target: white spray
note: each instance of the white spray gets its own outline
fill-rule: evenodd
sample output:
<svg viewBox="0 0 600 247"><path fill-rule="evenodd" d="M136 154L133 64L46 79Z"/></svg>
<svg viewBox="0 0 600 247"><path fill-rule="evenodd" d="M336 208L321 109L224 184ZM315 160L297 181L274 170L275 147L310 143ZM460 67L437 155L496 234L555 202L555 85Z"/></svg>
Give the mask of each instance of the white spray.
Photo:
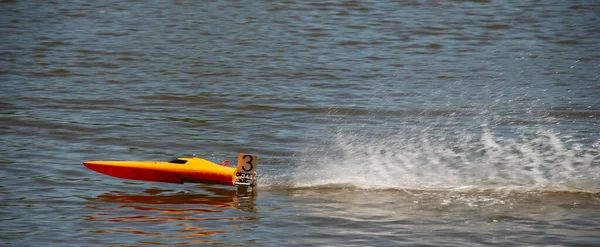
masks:
<svg viewBox="0 0 600 247"><path fill-rule="evenodd" d="M594 147L599 147L598 142L587 148L579 144L568 144L568 140L562 141L557 134L547 131L542 131L529 135L522 135L520 140L497 137L488 129L484 127L479 135L460 135L451 138L422 132L418 136L402 134L384 137L368 137L359 134L336 131L336 135L320 148L309 151L308 156L313 156L308 163L297 164L295 169L289 174L286 184L293 187L346 186L368 189L463 190L509 190L530 191L535 190L600 192L600 157Z"/></svg>

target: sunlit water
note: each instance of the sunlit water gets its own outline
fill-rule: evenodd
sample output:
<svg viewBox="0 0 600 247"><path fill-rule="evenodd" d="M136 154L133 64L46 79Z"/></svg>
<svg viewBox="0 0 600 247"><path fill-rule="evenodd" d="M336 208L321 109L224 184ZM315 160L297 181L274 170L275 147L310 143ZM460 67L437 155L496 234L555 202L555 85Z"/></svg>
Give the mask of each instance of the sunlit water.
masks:
<svg viewBox="0 0 600 247"><path fill-rule="evenodd" d="M258 246L507 246L524 245L597 246L600 242L600 5L594 1L511 2L465 1L331 1L327 2L195 1L141 2L3 1L0 5L0 81L1 99L0 244L4 246L174 246L197 245ZM234 188L209 185L167 184L122 180L95 173L82 165L83 160L163 160L190 153L217 162L235 158L238 152L259 154L260 187L257 194L237 194Z"/></svg>

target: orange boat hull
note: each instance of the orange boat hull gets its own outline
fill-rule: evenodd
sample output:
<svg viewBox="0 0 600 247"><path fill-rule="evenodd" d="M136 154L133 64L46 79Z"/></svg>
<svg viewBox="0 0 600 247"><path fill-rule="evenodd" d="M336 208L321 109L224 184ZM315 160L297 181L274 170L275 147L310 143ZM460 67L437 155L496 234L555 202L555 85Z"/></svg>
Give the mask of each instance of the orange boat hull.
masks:
<svg viewBox="0 0 600 247"><path fill-rule="evenodd" d="M194 157L195 158L179 158L174 162L148 161L85 161L84 165L88 168L97 172L107 175L120 178L146 181L176 183L203 183L216 184L235 185L237 169L219 165L209 161Z"/></svg>

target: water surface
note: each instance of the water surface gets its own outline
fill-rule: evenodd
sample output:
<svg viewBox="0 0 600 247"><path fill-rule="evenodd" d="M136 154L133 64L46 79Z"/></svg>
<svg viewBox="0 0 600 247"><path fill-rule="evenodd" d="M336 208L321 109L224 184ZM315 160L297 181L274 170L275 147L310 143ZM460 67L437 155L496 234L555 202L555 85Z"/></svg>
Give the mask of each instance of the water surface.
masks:
<svg viewBox="0 0 600 247"><path fill-rule="evenodd" d="M501 2L481 1L329 1L316 3L299 1L158 1L148 2L126 1L2 1L0 9L0 100L2 144L0 163L0 244L8 246L160 246L208 245L263 246L510 246L529 245L596 246L600 241L600 35L600 5L594 1ZM168 184L121 180L95 173L81 165L83 160L163 160L190 153L217 162L235 158L238 152L254 153L260 156L260 187L257 195L236 193L232 188L212 185Z"/></svg>

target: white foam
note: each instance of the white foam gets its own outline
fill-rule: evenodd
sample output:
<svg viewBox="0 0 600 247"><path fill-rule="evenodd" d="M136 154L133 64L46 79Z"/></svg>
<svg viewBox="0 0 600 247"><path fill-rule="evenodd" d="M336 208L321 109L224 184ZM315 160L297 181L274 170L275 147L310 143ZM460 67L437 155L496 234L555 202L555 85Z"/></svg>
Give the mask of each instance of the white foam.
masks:
<svg viewBox="0 0 600 247"><path fill-rule="evenodd" d="M340 131L319 149L314 149L308 152L311 162L302 162L285 178L289 187L313 187L333 185L345 185L367 189L408 189L431 190L523 190L527 191L536 190L577 191L600 192L600 161L596 144L586 148L579 144L561 140L558 134L543 130L528 136L523 134L520 139L511 139L495 136L492 131L484 127L479 135L465 135L451 136L428 132L423 132L417 135L400 134L384 137L367 137L359 134Z"/></svg>

